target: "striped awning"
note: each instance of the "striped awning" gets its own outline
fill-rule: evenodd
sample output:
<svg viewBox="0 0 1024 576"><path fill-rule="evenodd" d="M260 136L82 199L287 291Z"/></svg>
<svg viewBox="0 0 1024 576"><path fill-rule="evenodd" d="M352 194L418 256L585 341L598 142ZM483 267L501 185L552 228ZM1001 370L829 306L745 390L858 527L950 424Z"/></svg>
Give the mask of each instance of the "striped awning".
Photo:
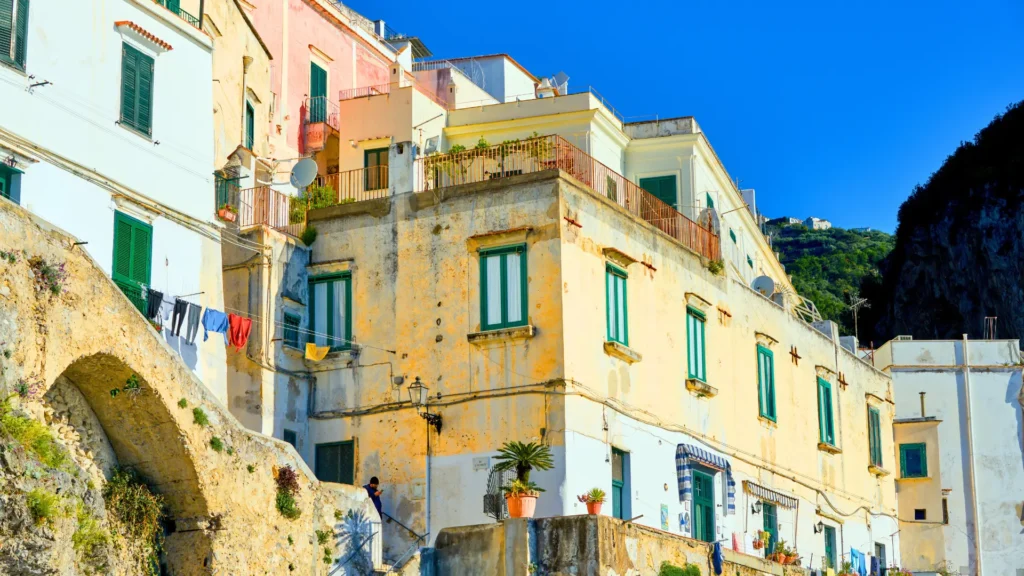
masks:
<svg viewBox="0 0 1024 576"><path fill-rule="evenodd" d="M677 445L676 462L678 478L678 486L680 502L688 502L692 500L693 480L693 465L697 464L721 471L724 475L726 494L726 515L735 514L735 483L731 470L731 466L727 459L696 446L684 444Z"/></svg>
<svg viewBox="0 0 1024 576"><path fill-rule="evenodd" d="M745 492L764 501L772 502L786 508L794 509L798 507L798 499L775 491L749 481L743 482Z"/></svg>

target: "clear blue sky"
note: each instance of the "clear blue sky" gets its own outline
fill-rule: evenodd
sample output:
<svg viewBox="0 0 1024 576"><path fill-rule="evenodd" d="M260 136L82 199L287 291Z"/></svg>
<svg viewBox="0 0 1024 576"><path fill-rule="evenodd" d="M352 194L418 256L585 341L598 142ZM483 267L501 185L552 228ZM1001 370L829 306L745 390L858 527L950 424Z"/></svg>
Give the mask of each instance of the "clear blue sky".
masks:
<svg viewBox="0 0 1024 576"><path fill-rule="evenodd" d="M507 52L539 77L563 70L570 76L570 89L594 85L625 117L658 114L663 117L695 115L732 177L757 190L759 207L766 215L819 216L843 227L867 226L893 232L899 205L917 183L923 183L960 142L969 139L1010 103L1024 99L1024 0L809 2L646 0L632 2L543 0L504 2L447 2L350 0L346 3L371 19L384 18L393 29L420 36L437 58Z"/></svg>

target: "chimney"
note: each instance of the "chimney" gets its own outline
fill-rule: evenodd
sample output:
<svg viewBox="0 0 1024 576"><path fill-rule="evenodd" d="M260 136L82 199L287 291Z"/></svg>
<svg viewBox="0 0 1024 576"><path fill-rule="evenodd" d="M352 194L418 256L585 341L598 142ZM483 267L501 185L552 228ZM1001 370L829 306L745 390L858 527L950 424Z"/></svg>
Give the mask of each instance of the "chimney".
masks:
<svg viewBox="0 0 1024 576"><path fill-rule="evenodd" d="M536 98L547 98L555 96L555 89L552 85L550 79L544 77L536 88Z"/></svg>
<svg viewBox="0 0 1024 576"><path fill-rule="evenodd" d="M390 90L393 94L396 89L401 87L403 76L403 68L399 62L396 61L391 63L390 68Z"/></svg>
<svg viewBox="0 0 1024 576"><path fill-rule="evenodd" d="M920 406L921 418L926 418L926 411L925 398L926 392L920 392Z"/></svg>
<svg viewBox="0 0 1024 576"><path fill-rule="evenodd" d="M450 80L447 86L446 94L444 99L446 103L449 110L453 110L456 109L458 87L454 81Z"/></svg>
<svg viewBox="0 0 1024 576"><path fill-rule="evenodd" d="M374 23L374 30L377 36L384 38L385 36L385 32L386 28L384 20L375 20Z"/></svg>

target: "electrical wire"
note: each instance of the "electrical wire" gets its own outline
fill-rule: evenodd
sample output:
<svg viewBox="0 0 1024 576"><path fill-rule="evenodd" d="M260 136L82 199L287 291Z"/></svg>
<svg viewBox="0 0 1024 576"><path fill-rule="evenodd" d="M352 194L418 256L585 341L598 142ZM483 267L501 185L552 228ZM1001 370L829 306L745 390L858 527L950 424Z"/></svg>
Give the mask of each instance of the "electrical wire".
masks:
<svg viewBox="0 0 1024 576"><path fill-rule="evenodd" d="M336 341L354 344L362 348L368 348L397 355L396 351L332 335L294 326L288 326L289 329L308 336L321 337L328 341ZM263 320L261 316L225 306L224 310L250 319L255 323L261 323ZM272 320L271 324L276 327L286 327L283 321Z"/></svg>

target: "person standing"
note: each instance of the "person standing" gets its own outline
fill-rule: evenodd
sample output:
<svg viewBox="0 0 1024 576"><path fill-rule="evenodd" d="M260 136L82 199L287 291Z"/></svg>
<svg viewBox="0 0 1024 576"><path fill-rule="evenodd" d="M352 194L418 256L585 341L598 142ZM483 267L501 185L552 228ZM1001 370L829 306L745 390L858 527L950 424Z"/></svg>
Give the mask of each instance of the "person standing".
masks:
<svg viewBox="0 0 1024 576"><path fill-rule="evenodd" d="M383 491L379 488L379 479L375 476L370 479L370 483L364 486L377 511L380 518L382 518L382 506L380 497Z"/></svg>

